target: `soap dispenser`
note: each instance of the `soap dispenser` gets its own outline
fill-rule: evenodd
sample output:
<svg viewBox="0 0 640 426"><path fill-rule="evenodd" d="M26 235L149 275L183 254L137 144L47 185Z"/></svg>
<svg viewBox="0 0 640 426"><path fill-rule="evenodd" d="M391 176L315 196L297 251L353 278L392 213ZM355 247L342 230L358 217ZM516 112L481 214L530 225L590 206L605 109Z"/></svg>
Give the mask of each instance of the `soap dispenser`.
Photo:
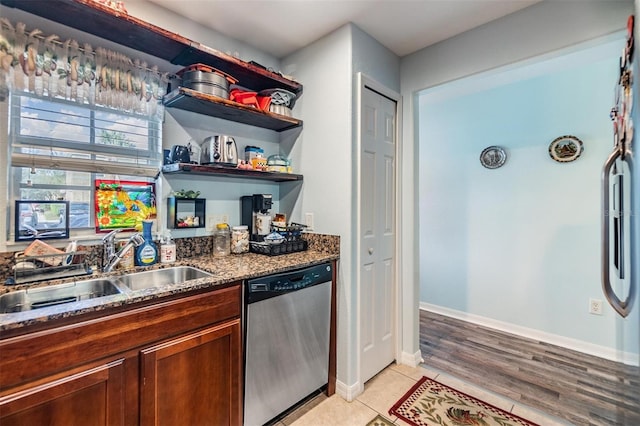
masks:
<svg viewBox="0 0 640 426"><path fill-rule="evenodd" d="M160 240L161 245L160 250L160 263L172 263L176 261L176 245L172 238L170 231L167 230L165 236Z"/></svg>
<svg viewBox="0 0 640 426"><path fill-rule="evenodd" d="M158 260L158 250L156 244L154 243L151 231L153 223L153 221L147 220L143 220L143 233L144 243L136 248L135 261L136 266L149 266L155 264Z"/></svg>

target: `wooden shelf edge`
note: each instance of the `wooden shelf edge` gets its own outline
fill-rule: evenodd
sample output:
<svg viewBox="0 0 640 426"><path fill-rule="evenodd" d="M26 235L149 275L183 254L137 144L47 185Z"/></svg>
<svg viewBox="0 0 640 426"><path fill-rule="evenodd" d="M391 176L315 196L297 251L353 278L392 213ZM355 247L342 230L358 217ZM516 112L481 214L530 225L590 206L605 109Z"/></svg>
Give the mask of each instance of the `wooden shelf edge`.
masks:
<svg viewBox="0 0 640 426"><path fill-rule="evenodd" d="M169 175L180 174L203 175L225 177L265 180L276 182L288 182L303 181L303 176L298 174L294 174L270 172L266 172L251 170L246 170L228 167L182 163L163 165L162 170L163 174Z"/></svg>
<svg viewBox="0 0 640 426"><path fill-rule="evenodd" d="M183 87L179 87L163 97L163 104L167 107L180 109L239 122L269 129L274 130L279 132L302 126L304 122L295 118L260 110L255 108L226 99L212 95L207 94Z"/></svg>
<svg viewBox="0 0 640 426"><path fill-rule="evenodd" d="M280 74L233 57L217 50L162 28L131 15L90 0L0 0L0 4L21 10L97 36L168 61L174 64L186 66L201 62L219 69L239 79L240 83L255 90L262 90L272 88L284 88L300 96L304 87L299 82L286 78Z"/></svg>
<svg viewBox="0 0 640 426"><path fill-rule="evenodd" d="M90 0L0 0L3 6L12 7L94 35L151 55L169 61L191 46L193 42L188 39L123 12L108 7Z"/></svg>
<svg viewBox="0 0 640 426"><path fill-rule="evenodd" d="M289 79L280 74L267 69L239 59L205 45L197 42L193 42L190 50L186 50L179 56L173 59L171 63L185 65L202 62L226 72L239 80L239 84L247 86L256 91L275 88L283 88L295 94L299 97L303 91L303 85L297 81ZM246 81L256 79L250 75L258 75L264 80L262 84L258 84L254 81L252 85Z"/></svg>

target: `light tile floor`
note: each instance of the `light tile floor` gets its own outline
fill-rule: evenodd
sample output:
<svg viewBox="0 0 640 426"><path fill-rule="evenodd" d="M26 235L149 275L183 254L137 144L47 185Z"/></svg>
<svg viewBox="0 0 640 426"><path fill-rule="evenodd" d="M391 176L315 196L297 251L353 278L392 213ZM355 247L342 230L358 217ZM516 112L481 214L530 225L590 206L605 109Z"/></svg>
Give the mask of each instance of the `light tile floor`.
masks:
<svg viewBox="0 0 640 426"><path fill-rule="evenodd" d="M357 397L353 402L348 402L336 394L328 398L324 395L320 395L308 402L303 406L278 422L275 426L364 426L379 414L398 425L407 425L404 421L388 413L389 408L403 396L423 375L491 404L502 409L535 422L542 426L558 426L571 424L491 392L482 389L442 372L422 366L415 368L402 365L392 364L365 384L364 392Z"/></svg>

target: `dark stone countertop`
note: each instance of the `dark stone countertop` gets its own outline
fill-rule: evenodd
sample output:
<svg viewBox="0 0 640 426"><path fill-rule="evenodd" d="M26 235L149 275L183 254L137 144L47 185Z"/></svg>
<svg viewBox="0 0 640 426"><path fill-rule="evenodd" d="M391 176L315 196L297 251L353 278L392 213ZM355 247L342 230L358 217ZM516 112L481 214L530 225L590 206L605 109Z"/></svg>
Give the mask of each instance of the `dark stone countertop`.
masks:
<svg viewBox="0 0 640 426"><path fill-rule="evenodd" d="M146 268L137 268L132 271L116 271L107 274L101 273L76 277L74 281L79 281L97 278L112 277L128 273L177 266L192 266L210 272L214 276L189 281L179 284L172 284L154 288L124 291L119 294L15 313L0 314L0 334L4 331L17 329L56 320L138 303L202 289L214 289L236 281L280 273L323 263L338 259L340 255L313 250L272 257L251 253L214 258L210 255L188 258L169 264L159 264ZM0 286L0 294L31 287L58 284L60 280L28 285L10 286Z"/></svg>

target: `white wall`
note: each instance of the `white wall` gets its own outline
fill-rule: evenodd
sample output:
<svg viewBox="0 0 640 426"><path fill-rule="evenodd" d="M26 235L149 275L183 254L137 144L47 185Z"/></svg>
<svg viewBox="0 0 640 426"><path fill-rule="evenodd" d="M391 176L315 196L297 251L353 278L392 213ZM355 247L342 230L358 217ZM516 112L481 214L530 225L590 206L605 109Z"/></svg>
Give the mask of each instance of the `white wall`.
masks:
<svg viewBox="0 0 640 426"><path fill-rule="evenodd" d="M238 40L230 38L218 32L194 22L154 3L143 0L127 1L125 5L129 14L137 17L167 30L178 34L217 50L237 57L245 61L255 61L267 67L272 67L278 71L280 63L278 59L252 46Z"/></svg>
<svg viewBox="0 0 640 426"><path fill-rule="evenodd" d="M225 215L229 216L229 226L240 225L240 196L258 193L272 194L274 200L272 213L280 212L280 187L278 183L248 179L182 174L162 175L161 190L163 204L171 192L183 189L201 191L200 197L207 199L206 207L207 223L206 228L172 230L172 235L179 238L184 237L210 235L215 222L211 219ZM273 131L171 108L166 110L163 137L163 147L168 150L173 144L186 145L190 138L201 144L206 137L218 134L232 135L237 145L239 158L244 158L244 148L249 145L258 146L264 149L266 156L280 153L279 134ZM164 203L159 213L159 222L163 227L166 222L166 208ZM291 211L282 211L289 217ZM294 164L295 172L298 165Z"/></svg>
<svg viewBox="0 0 640 426"><path fill-rule="evenodd" d="M353 75L355 80L357 73L361 72L391 90L396 92L400 92L400 61L399 57L382 45L376 40L357 26L351 24L352 36L352 51Z"/></svg>
<svg viewBox="0 0 640 426"><path fill-rule="evenodd" d="M293 218L300 222L307 212L314 213L315 228L325 233L341 235L341 256L338 272L338 301L337 370L338 380L347 383L353 383L352 373L353 369L349 354L353 352L353 304L351 286L351 225L352 221L351 204L352 195L351 174L351 108L351 32L349 26L345 26L282 60L284 71L304 83L304 93L295 106L296 113L304 122L304 131L292 149L291 156L294 163L299 163L305 174L302 192L293 209Z"/></svg>
<svg viewBox="0 0 640 426"><path fill-rule="evenodd" d="M340 235L341 245L338 284L338 357L337 363L338 391L344 395L345 389L357 388L356 305L354 240L356 233L355 225L354 184L355 114L354 98L356 73L362 71L374 79L394 90L399 90L399 61L396 56L354 25L348 24L284 59L282 63L284 71L304 83L304 92L295 109L304 122L304 131L291 151L294 163L300 164L305 176L302 192L293 209L293 219L303 220L305 213L312 212L315 216L315 227L323 232Z"/></svg>
<svg viewBox="0 0 640 426"><path fill-rule="evenodd" d="M401 81L403 94L434 86L473 74L513 63L617 31L624 27L627 16L633 12L632 2L628 0L623 1L611 0L595 1L545 1L532 6L402 58L401 63Z"/></svg>
<svg viewBox="0 0 640 426"><path fill-rule="evenodd" d="M438 161L436 152L429 156L432 146L419 146L421 121L416 117L418 111L416 94L422 89L435 87L468 76L507 65L620 30L625 27L627 15L634 13L631 2L606 1L602 2L543 2L403 58L401 64L404 117L403 131L406 157L417 158L411 167L405 167L403 176L406 183L418 181L418 172L424 168L447 172L448 161ZM479 170L472 172L463 169L462 175L451 177L447 183L451 189L448 196L438 199L441 206L453 203L457 208L451 211L462 211L468 216L456 233L470 233L475 236L469 228L469 220L475 221L473 214L478 202L494 201L495 206L510 199L524 197L517 189L509 190L495 173L487 174L484 189L479 188L480 182L469 181L475 173L486 173ZM481 279L470 274L483 267L476 246L474 251L454 234L446 235L431 227L432 234L421 237L441 242L440 253L449 253L461 262L457 270L466 271L465 282ZM473 288L460 289L462 299L468 301L478 297L493 308L493 313L483 306L481 313L490 319L511 318L516 315L500 295L496 294L488 301L477 286ZM540 255L549 259L563 251L559 243L553 250L541 253L529 263L518 262L523 267L511 273L537 275L541 279L549 279L535 265L541 261ZM414 186L413 199L406 200L405 211L419 211L422 187ZM460 154L459 161L477 164L477 156L471 154L471 150L477 150L474 142L469 140L469 145ZM497 206L491 215L485 211L484 218L499 227L504 214ZM532 300L542 300L546 295L534 288L528 295ZM551 333L548 322L538 321L534 326L545 332ZM512 130L513 143L522 143L513 128L504 127L503 135ZM418 230L422 225L418 216L414 218L406 214ZM477 194L460 205L460 194ZM547 306L546 311L550 316L559 309L558 305ZM470 308L466 303L455 305L466 313ZM571 228L569 233L576 236L581 234L577 228ZM529 241L521 241L515 249L524 248ZM493 263L501 266L503 259L495 258ZM522 217L521 209L511 212ZM436 150L448 149L446 146L437 146ZM522 152L528 151L527 147L521 146ZM431 158L428 162L420 161L427 157ZM490 244L500 244L496 239ZM493 278L485 274L479 277ZM466 126L463 121L458 127Z"/></svg>

